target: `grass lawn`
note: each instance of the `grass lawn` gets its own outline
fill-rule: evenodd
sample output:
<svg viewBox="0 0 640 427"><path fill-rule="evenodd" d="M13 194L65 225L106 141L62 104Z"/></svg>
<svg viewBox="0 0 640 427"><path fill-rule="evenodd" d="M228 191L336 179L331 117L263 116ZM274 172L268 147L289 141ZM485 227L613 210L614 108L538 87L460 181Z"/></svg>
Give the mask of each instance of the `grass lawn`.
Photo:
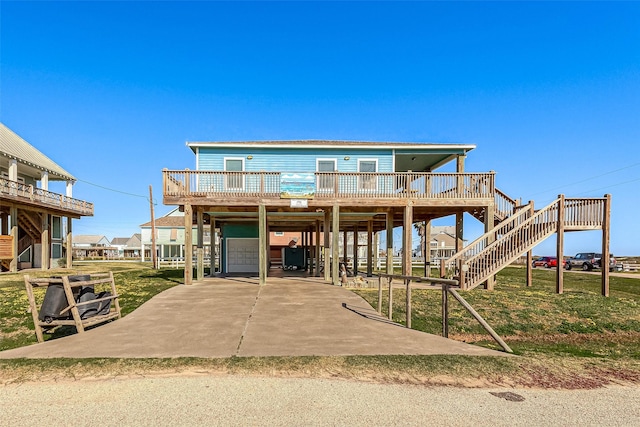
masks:
<svg viewBox="0 0 640 427"><path fill-rule="evenodd" d="M31 314L27 312L29 304L23 278L26 273L31 277L47 277L61 275L91 273L113 271L116 285L120 298L120 303L123 317L128 314L155 295L167 289L183 282L183 270L173 269L153 270L149 265L138 263L95 263L76 266L71 270L65 269L54 269L47 271L41 271L33 270L11 274L6 273L0 274L0 351L36 343L35 331ZM52 339L75 333L75 327L59 327L51 334L44 334L45 340ZM41 303L44 297L45 289L37 287L34 291L37 302Z"/></svg>
<svg viewBox="0 0 640 427"><path fill-rule="evenodd" d="M122 375L147 375L151 373L219 373L292 376L336 377L389 382L437 385L479 386L490 385L573 388L590 388L615 383L640 383L640 278L611 277L609 298L600 296L600 275L565 273L564 295L555 294L554 270L535 269L532 288L525 288L525 269L513 267L499 273L494 292L477 289L462 294L514 351L518 357L420 356L279 357L215 359L102 359L0 360L0 383L55 378L110 377ZM147 264L95 264L65 270L31 273L34 277L112 270L115 276L124 316L158 293L183 281L183 270L151 270ZM28 305L22 274L0 274L0 350L36 343L31 315L26 312ZM412 328L439 335L441 331L441 292L415 289L412 293ZM500 348L461 305L451 297L450 302L449 337L453 339L491 348ZM405 323L404 292L398 288L394 293L394 322ZM377 289L353 290L376 307ZM76 332L72 329L53 333L52 338ZM383 314L388 303L383 299Z"/></svg>

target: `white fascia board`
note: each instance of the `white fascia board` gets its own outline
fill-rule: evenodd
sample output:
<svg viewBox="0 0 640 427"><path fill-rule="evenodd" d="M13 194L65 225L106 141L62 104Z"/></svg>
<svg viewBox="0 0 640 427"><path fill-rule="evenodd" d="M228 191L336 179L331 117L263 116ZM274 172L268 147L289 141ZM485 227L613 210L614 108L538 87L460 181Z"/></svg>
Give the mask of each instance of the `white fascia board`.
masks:
<svg viewBox="0 0 640 427"><path fill-rule="evenodd" d="M303 140L299 141L248 141L244 142L240 141L236 142L187 142L187 146L195 152L198 147L224 146L238 148L258 148L263 147L286 148L297 148L330 149L340 148L363 149L440 149L445 148L468 151L475 149L476 145L470 144L423 143L380 143L370 142L342 141L315 143L308 141Z"/></svg>

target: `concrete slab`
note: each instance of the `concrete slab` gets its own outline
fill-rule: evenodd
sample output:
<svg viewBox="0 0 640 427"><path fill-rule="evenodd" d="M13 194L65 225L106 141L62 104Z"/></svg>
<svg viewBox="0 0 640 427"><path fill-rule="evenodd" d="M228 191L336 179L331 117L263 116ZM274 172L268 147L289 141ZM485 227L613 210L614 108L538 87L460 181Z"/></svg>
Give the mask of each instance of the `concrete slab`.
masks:
<svg viewBox="0 0 640 427"><path fill-rule="evenodd" d="M0 352L0 358L49 358L60 357L79 358L102 357L125 358L217 357L282 356L381 355L402 354L409 355L450 354L503 356L508 354L408 329L379 316L365 300L346 289L324 283L321 279L296 277L292 278L270 278L267 285L260 287L257 278L226 278L206 279L191 286L177 286L158 295L124 318L82 333L21 348Z"/></svg>

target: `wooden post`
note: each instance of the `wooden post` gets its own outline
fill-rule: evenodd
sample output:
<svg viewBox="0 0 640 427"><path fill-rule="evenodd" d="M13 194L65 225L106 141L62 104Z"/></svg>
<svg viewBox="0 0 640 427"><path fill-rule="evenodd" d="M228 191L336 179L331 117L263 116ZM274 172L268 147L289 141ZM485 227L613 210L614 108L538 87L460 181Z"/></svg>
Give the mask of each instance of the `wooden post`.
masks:
<svg viewBox="0 0 640 427"><path fill-rule="evenodd" d="M491 327L473 308L460 294L453 289L449 289L449 291L463 306L481 325L494 339L506 352L510 353L514 352L512 350Z"/></svg>
<svg viewBox="0 0 640 427"><path fill-rule="evenodd" d="M456 213L456 229L455 252L457 253L462 250L463 242L463 236L464 220L463 213Z"/></svg>
<svg viewBox="0 0 640 427"><path fill-rule="evenodd" d="M407 328L411 328L411 280L409 279L405 279L406 289L406 326Z"/></svg>
<svg viewBox="0 0 640 427"><path fill-rule="evenodd" d="M449 285L444 283L442 285L442 336L448 339L448 291Z"/></svg>
<svg viewBox="0 0 640 427"><path fill-rule="evenodd" d="M216 253L217 249L216 242L216 220L213 216L209 216L209 234L211 238L209 253L209 258L210 256L209 262L210 266L209 267L209 276L213 277L216 271Z"/></svg>
<svg viewBox="0 0 640 427"><path fill-rule="evenodd" d="M494 223L495 213L495 205L496 204L492 203L486 207L485 214L485 233L489 231L495 227ZM493 290L495 286L495 276L493 275L487 279L485 286L486 290ZM495 235L489 238L488 244L492 243L495 239ZM461 279L462 277L462 270L461 272Z"/></svg>
<svg viewBox="0 0 640 427"><path fill-rule="evenodd" d="M203 243L204 239L204 232L203 209L200 205L196 208L197 228L197 239L196 262L196 280L202 280L204 277L204 247Z"/></svg>
<svg viewBox="0 0 640 427"><path fill-rule="evenodd" d="M154 214L154 210L152 190L152 186L150 184L149 189L150 198L149 199L150 204L151 226L151 242L152 240L151 253L152 263L153 269L157 269L158 267L157 253L156 242L156 235ZM144 253L144 244L142 250Z"/></svg>
<svg viewBox="0 0 640 427"><path fill-rule="evenodd" d="M192 230L193 222L192 215L193 213L191 204L184 204L184 217L185 235L184 242L185 256L184 254L185 261L184 280L186 285L191 285L193 280L193 247ZM155 255L155 244L151 253Z"/></svg>
<svg viewBox="0 0 640 427"><path fill-rule="evenodd" d="M423 240L424 246L423 250L424 262L424 277L430 277L431 273L431 253L430 249L431 229L431 220L425 220L423 224L424 229L423 234Z"/></svg>
<svg viewBox="0 0 640 427"><path fill-rule="evenodd" d="M321 253L320 238L321 229L320 222L319 220L316 220L315 243L315 270L314 272L316 277L318 277L320 273L320 257Z"/></svg>
<svg viewBox="0 0 640 427"><path fill-rule="evenodd" d="M353 236L353 246L352 250L353 254L352 258L353 260L353 276L357 278L358 272L358 249L359 231L357 223L354 227Z"/></svg>
<svg viewBox="0 0 640 427"><path fill-rule="evenodd" d="M266 285L267 271L267 251L269 250L267 246L267 218L266 207L264 204L260 204L258 208L259 226L259 285Z"/></svg>
<svg viewBox="0 0 640 427"><path fill-rule="evenodd" d="M604 197L603 215L602 230L602 248L601 269L601 291L603 296L608 297L609 295L609 284L610 246L610 226L611 204L611 194L605 194Z"/></svg>
<svg viewBox="0 0 640 427"><path fill-rule="evenodd" d="M41 263L42 261L41 270L48 270L50 267L50 230L49 213L42 213L42 222L41 245ZM17 233L16 235L16 242L17 240Z"/></svg>
<svg viewBox="0 0 640 427"><path fill-rule="evenodd" d="M367 277L372 277L373 273L373 258L374 254L373 249L373 220L368 220L367 225Z"/></svg>
<svg viewBox="0 0 640 427"><path fill-rule="evenodd" d="M330 232L331 222L331 213L329 209L326 209L324 213L324 237L323 242L324 248L324 252L323 256L324 260L324 278L325 282L331 282L331 268L330 259L331 255L330 248L330 244L332 240Z"/></svg>
<svg viewBox="0 0 640 427"><path fill-rule="evenodd" d="M378 314L381 314L382 312L382 276L378 276L378 297L377 310Z"/></svg>
<svg viewBox="0 0 640 427"><path fill-rule="evenodd" d="M392 277L388 275L388 319L392 321L392 312L393 300L392 281Z"/></svg>
<svg viewBox="0 0 640 427"><path fill-rule="evenodd" d="M347 250L348 244L348 233L346 229L343 232L343 263L345 264L345 268L347 266L348 254Z"/></svg>
<svg viewBox="0 0 640 427"><path fill-rule="evenodd" d="M73 242L72 221L72 217L66 217L67 226L66 243L66 269L72 269L73 253Z"/></svg>
<svg viewBox="0 0 640 427"><path fill-rule="evenodd" d="M527 252L526 264L527 262L526 273L526 286L531 288L532 284L532 272L533 268L532 263L533 263L532 256L532 249ZM561 268L562 268L561 264L561 260L559 260L560 269Z"/></svg>
<svg viewBox="0 0 640 427"><path fill-rule="evenodd" d="M556 291L559 295L563 293L563 269L562 265L564 246L565 207L564 195L558 195L558 212L557 237L557 246L556 250L558 263L558 267L556 269Z"/></svg>
<svg viewBox="0 0 640 427"><path fill-rule="evenodd" d="M405 207L404 211L403 232L403 275L410 276L412 275L412 245L413 223L413 205L410 200Z"/></svg>
<svg viewBox="0 0 640 427"><path fill-rule="evenodd" d="M387 246L386 255L386 274L394 274L393 263L393 233L394 225L393 210L389 210L386 214L386 248Z"/></svg>
<svg viewBox="0 0 640 427"><path fill-rule="evenodd" d="M332 211L332 248L331 275L332 283L337 286L340 286L341 284L339 273L339 244L340 218L340 206L334 203Z"/></svg>

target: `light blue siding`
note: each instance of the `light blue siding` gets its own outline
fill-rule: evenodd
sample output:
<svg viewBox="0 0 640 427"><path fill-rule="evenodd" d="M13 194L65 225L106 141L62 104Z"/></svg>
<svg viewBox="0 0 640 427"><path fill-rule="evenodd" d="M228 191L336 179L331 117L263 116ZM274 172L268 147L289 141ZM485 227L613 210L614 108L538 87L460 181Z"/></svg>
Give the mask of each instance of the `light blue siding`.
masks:
<svg viewBox="0 0 640 427"><path fill-rule="evenodd" d="M338 172L358 172L358 159L378 159L378 172L393 172L393 157L392 150L378 149L380 150L333 149L321 150L305 148L240 148L218 147L200 147L199 152L197 170L205 170L220 171L224 170L224 157L244 158L245 171L292 172L316 172L316 159L336 159ZM252 156L251 160L246 158ZM350 160L345 160L346 156Z"/></svg>

